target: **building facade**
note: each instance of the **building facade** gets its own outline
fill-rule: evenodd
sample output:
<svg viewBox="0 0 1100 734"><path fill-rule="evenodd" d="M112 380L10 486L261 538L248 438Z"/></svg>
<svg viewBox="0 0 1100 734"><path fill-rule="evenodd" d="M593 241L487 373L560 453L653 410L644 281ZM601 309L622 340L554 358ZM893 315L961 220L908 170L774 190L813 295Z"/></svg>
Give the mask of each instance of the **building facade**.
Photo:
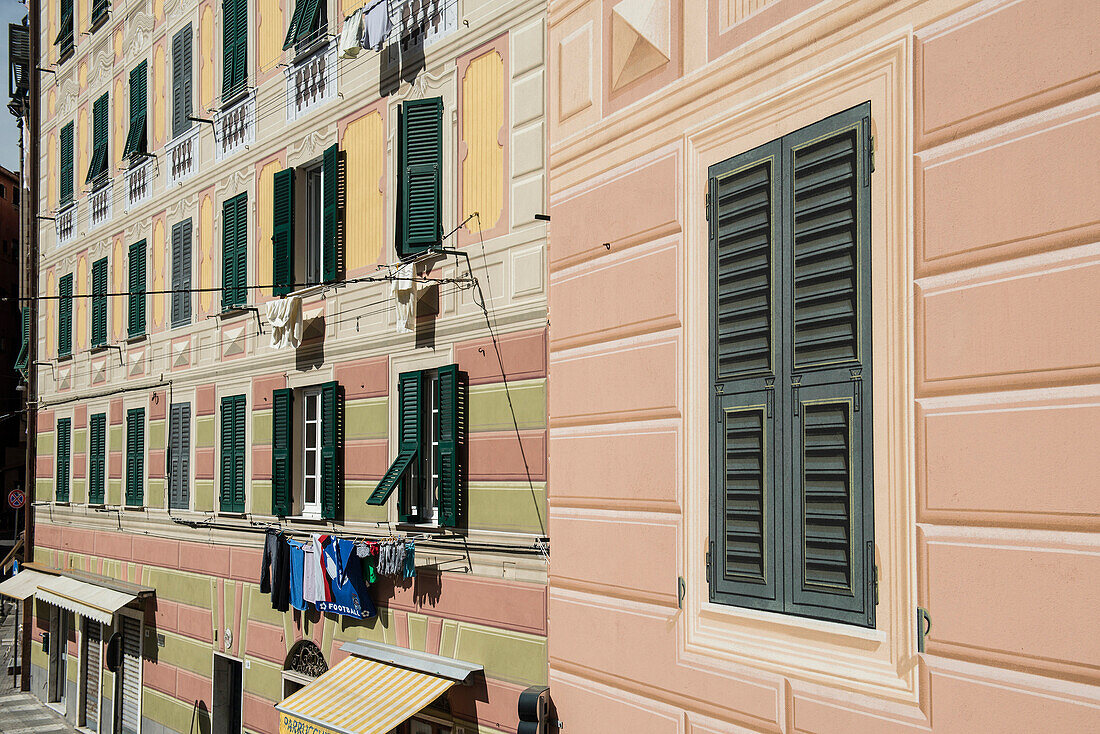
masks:
<svg viewBox="0 0 1100 734"><path fill-rule="evenodd" d="M519 692L546 683L546 360L546 224L545 99L545 3L534 2L306 0L51 1L39 4L42 85L39 223L38 396L34 571L48 577L33 597L32 690L78 725L102 732L279 731L282 699L350 656L346 643L369 643L386 655L461 662L476 671L401 727L411 733L515 732ZM416 575L373 584L374 618L278 610L259 584L267 530L300 540L317 533L359 540L414 539ZM113 601L98 615L64 601L61 586ZM106 667L118 631L118 673Z"/></svg>
<svg viewBox="0 0 1100 734"><path fill-rule="evenodd" d="M1091 614L1100 584L1093 440L1100 415L1096 203L1099 199L1097 3L1025 0L984 2L551 0L549 9L550 107L550 525L555 547L550 578L550 689L565 732L1078 732L1095 729L1100 698Z"/></svg>
<svg viewBox="0 0 1100 734"><path fill-rule="evenodd" d="M15 546L22 527L22 511L10 505L8 497L12 490L25 490L26 429L21 410L22 397L18 388L21 376L7 368L0 376L0 483L0 558L5 557ZM4 299L0 304L0 353L7 355L16 354L12 364L20 360L18 335L23 330L20 303L17 299L20 291L20 201L22 190L20 174L0 167L0 296Z"/></svg>

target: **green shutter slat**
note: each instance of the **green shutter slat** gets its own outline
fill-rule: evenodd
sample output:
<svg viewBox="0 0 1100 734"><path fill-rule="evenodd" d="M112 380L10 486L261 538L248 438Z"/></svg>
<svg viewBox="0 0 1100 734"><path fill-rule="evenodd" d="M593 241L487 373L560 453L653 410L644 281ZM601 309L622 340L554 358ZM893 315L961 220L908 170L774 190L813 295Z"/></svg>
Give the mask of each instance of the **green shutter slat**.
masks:
<svg viewBox="0 0 1100 734"><path fill-rule="evenodd" d="M308 0L296 0L294 10L288 28L287 33L284 39L283 50L288 50L293 46L297 38L297 28L303 13L303 7L307 4Z"/></svg>
<svg viewBox="0 0 1100 734"><path fill-rule="evenodd" d="M147 145L146 123L147 115L147 61L143 60L131 71L129 80L130 90L130 125L122 157L129 158L147 153Z"/></svg>
<svg viewBox="0 0 1100 734"><path fill-rule="evenodd" d="M293 26L293 36L292 43L304 46L310 44L319 37L319 32L321 24L321 15L324 6L317 0L300 0L296 5ZM285 51L290 45L284 44ZM299 16L299 5L302 11Z"/></svg>
<svg viewBox="0 0 1100 734"><path fill-rule="evenodd" d="M219 490L220 508L222 512L233 512L233 466L234 418L235 406L231 397L223 397L221 402L220 423L220 461Z"/></svg>
<svg viewBox="0 0 1100 734"><path fill-rule="evenodd" d="M465 465L464 456L467 408L467 376L458 370L457 364L439 368L436 384L439 427L439 438L436 450L436 464L439 472L438 519L440 525L446 527L457 527L461 524L465 503Z"/></svg>
<svg viewBox="0 0 1100 734"><path fill-rule="evenodd" d="M170 411L169 440L169 506L173 509L189 509L190 417L190 403L172 404Z"/></svg>
<svg viewBox="0 0 1100 734"><path fill-rule="evenodd" d="M236 216L235 257L235 287L239 305L244 305L248 302L247 275L247 194L241 194L236 197L236 204L237 212Z"/></svg>
<svg viewBox="0 0 1100 734"><path fill-rule="evenodd" d="M69 502L70 472L70 454L71 418L57 419L56 430L56 440L57 444L56 453L55 499L59 502Z"/></svg>
<svg viewBox="0 0 1100 734"><path fill-rule="evenodd" d="M59 32L54 43L59 46L59 55L63 58L73 51L75 38L74 25L73 0L60 0L60 13L61 19Z"/></svg>
<svg viewBox="0 0 1100 734"><path fill-rule="evenodd" d="M108 259L104 257L93 263L92 272L92 315L91 344L93 348L105 345L107 341L107 307Z"/></svg>
<svg viewBox="0 0 1100 734"><path fill-rule="evenodd" d="M192 27L189 23L174 35L172 42L172 123L173 137L177 137L190 129L193 122L188 118L192 112Z"/></svg>
<svg viewBox="0 0 1100 734"><path fill-rule="evenodd" d="M88 172L85 183L91 183L108 172L109 103L108 93L104 93L94 102L93 107L92 153Z"/></svg>
<svg viewBox="0 0 1100 734"><path fill-rule="evenodd" d="M60 203L64 205L69 203L73 200L74 134L74 122L70 122L61 129L59 144L60 169L59 192Z"/></svg>
<svg viewBox="0 0 1100 734"><path fill-rule="evenodd" d="M294 225L294 168L289 168L276 172L273 178L272 241L272 252L273 294L279 296L286 295L294 290L294 252L295 248Z"/></svg>
<svg viewBox="0 0 1100 734"><path fill-rule="evenodd" d="M94 25L106 16L109 8L109 0L93 0L93 3L91 17L91 24Z"/></svg>
<svg viewBox="0 0 1100 734"><path fill-rule="evenodd" d="M398 222L401 235L399 242L399 254L405 256L439 244L442 236L441 216L442 182L442 98L421 99L404 102L399 116L399 209Z"/></svg>
<svg viewBox="0 0 1100 734"><path fill-rule="evenodd" d="M30 339L31 317L31 311L29 307L21 307L21 347L16 359L15 366L16 369L22 371L26 369L29 359Z"/></svg>
<svg viewBox="0 0 1100 734"><path fill-rule="evenodd" d="M89 480L88 503L93 504L103 504L105 492L106 440L106 413L92 414L89 419Z"/></svg>
<svg viewBox="0 0 1100 734"><path fill-rule="evenodd" d="M246 414L245 395L223 397L221 404L221 442L220 507L222 512L245 512L245 428Z"/></svg>
<svg viewBox="0 0 1100 734"><path fill-rule="evenodd" d="M130 506L142 506L144 502L144 408L136 408L128 410L127 417L126 504Z"/></svg>
<svg viewBox="0 0 1100 734"><path fill-rule="evenodd" d="M176 327L190 323L191 317L191 275L192 265L191 254L193 223L189 218L172 226L172 295L171 300L172 326Z"/></svg>
<svg viewBox="0 0 1100 734"><path fill-rule="evenodd" d="M245 396L241 395L235 397L234 424L235 435L234 439L233 488L234 506L236 512L244 512L246 499L245 478L246 456L246 426L247 414L245 402Z"/></svg>
<svg viewBox="0 0 1100 734"><path fill-rule="evenodd" d="M142 240L130 246L129 251L129 301L128 324L128 337L142 336L145 332L146 296L147 285L146 252L146 241Z"/></svg>
<svg viewBox="0 0 1100 734"><path fill-rule="evenodd" d="M72 352L72 337L73 275L69 273L62 277L59 282L59 314L58 325L59 329L58 348L58 356L69 356Z"/></svg>
<svg viewBox="0 0 1100 734"><path fill-rule="evenodd" d="M344 389L338 382L328 382L321 385L321 513L323 518L330 520L337 520L342 513L343 485L344 419Z"/></svg>
<svg viewBox="0 0 1100 734"><path fill-rule="evenodd" d="M398 494L398 510L403 522L412 517L405 491L406 478L409 468L418 457L422 432L422 408L421 401L423 378L421 371L400 373L398 385L399 405L398 455L366 502L371 505L383 505L395 488L400 487Z"/></svg>
<svg viewBox="0 0 1100 734"><path fill-rule="evenodd" d="M322 279L326 282L335 282L339 275L339 266L342 261L339 250L342 244L338 235L342 211L341 192L342 188L339 146L335 144L324 150L322 168L323 187L322 198Z"/></svg>
<svg viewBox="0 0 1100 734"><path fill-rule="evenodd" d="M247 0L226 0L223 6L223 80L222 89L223 101L229 101L243 89L247 82Z"/></svg>
<svg viewBox="0 0 1100 734"><path fill-rule="evenodd" d="M273 391L272 440L272 514L281 517L291 514L292 506L292 483L293 399L293 389L277 389Z"/></svg>
<svg viewBox="0 0 1100 734"><path fill-rule="evenodd" d="M223 241L222 246L223 268L223 309L228 310L245 305L247 298L247 194L240 194L223 203Z"/></svg>

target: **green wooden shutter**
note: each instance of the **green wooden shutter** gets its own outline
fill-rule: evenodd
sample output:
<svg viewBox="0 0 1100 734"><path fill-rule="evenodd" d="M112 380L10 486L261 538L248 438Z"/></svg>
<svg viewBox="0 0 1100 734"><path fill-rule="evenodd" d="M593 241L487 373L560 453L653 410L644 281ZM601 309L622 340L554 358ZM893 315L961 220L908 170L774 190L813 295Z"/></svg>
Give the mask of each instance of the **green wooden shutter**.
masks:
<svg viewBox="0 0 1100 734"><path fill-rule="evenodd" d="M439 472L438 511L439 525L447 527L458 527L462 522L465 506L465 462L464 458L467 404L467 379L465 374L459 371L457 365L452 364L439 369L435 384L439 426L439 437L435 460Z"/></svg>
<svg viewBox="0 0 1100 734"><path fill-rule="evenodd" d="M294 203L294 168L288 168L274 173L273 180L272 250L273 294L279 296L286 295L294 290L294 252L295 248Z"/></svg>
<svg viewBox="0 0 1100 734"><path fill-rule="evenodd" d="M147 150L147 61L143 60L131 71L129 80L130 100L130 125L123 154L126 159L145 154Z"/></svg>
<svg viewBox="0 0 1100 734"><path fill-rule="evenodd" d="M247 193L242 193L223 203L223 244L222 248L223 266L223 310L228 310L245 305L247 298Z"/></svg>
<svg viewBox="0 0 1100 734"><path fill-rule="evenodd" d="M235 197L236 201L235 266L235 288L239 305L244 305L248 302L247 271L248 234L247 223L247 193L243 193Z"/></svg>
<svg viewBox="0 0 1100 734"><path fill-rule="evenodd" d="M103 504L105 493L106 441L106 413L92 414L89 419L89 483L88 500L89 504Z"/></svg>
<svg viewBox="0 0 1100 734"><path fill-rule="evenodd" d="M65 205L71 202L73 198L74 180L73 176L74 162L74 123L70 122L61 129L59 143L60 170L59 191L60 204Z"/></svg>
<svg viewBox="0 0 1100 734"><path fill-rule="evenodd" d="M297 0L295 8L287 34L284 40L283 50L287 50L295 45L308 45L318 38L321 25L321 17L325 10L325 4L315 0Z"/></svg>
<svg viewBox="0 0 1100 734"><path fill-rule="evenodd" d="M108 94L104 93L93 104L93 147L90 164L85 183L91 183L109 172L108 149L109 125L109 99Z"/></svg>
<svg viewBox="0 0 1100 734"><path fill-rule="evenodd" d="M55 45L59 45L59 56L63 59L68 55L73 52L75 36L74 29L74 23L73 0L60 0L60 11L61 19L59 32L55 40Z"/></svg>
<svg viewBox="0 0 1100 734"><path fill-rule="evenodd" d="M70 458L71 418L57 419L56 429L57 433L55 493L55 499L59 502L68 502L70 497Z"/></svg>
<svg viewBox="0 0 1100 734"><path fill-rule="evenodd" d="M277 389L273 391L272 440L272 514L281 517L292 513L292 485L293 389Z"/></svg>
<svg viewBox="0 0 1100 734"><path fill-rule="evenodd" d="M398 455L366 502L371 505L381 505L385 503L395 487L401 486L398 495L398 510L401 521L408 521L411 517L411 506L405 489L407 473L418 457L423 433L422 418L422 401L423 377L421 371L400 373L398 388L399 407L398 411L399 427Z"/></svg>
<svg viewBox="0 0 1100 734"><path fill-rule="evenodd" d="M59 283L58 356L69 356L72 352L72 337L73 275L70 273L60 278Z"/></svg>
<svg viewBox="0 0 1100 734"><path fill-rule="evenodd" d="M247 81L247 0L226 0L223 5L223 73L222 96L224 102L230 101L245 88Z"/></svg>
<svg viewBox="0 0 1100 734"><path fill-rule="evenodd" d="M172 123L173 137L177 137L190 129L193 122L188 118L192 112L192 26L188 24L175 34L172 41Z"/></svg>
<svg viewBox="0 0 1100 734"><path fill-rule="evenodd" d="M321 385L321 512L323 519L336 520L342 515L343 495L344 416L344 389L338 382L328 382Z"/></svg>
<svg viewBox="0 0 1100 734"><path fill-rule="evenodd" d="M790 230L785 282L792 383L789 440L792 495L790 518L789 612L870 626L874 625L873 510L871 451L870 348L870 177L869 164L870 106L866 104L823 120L783 138L788 188L786 219Z"/></svg>
<svg viewBox="0 0 1100 734"><path fill-rule="evenodd" d="M144 408L135 408L127 411L126 503L129 506L142 506L144 502Z"/></svg>
<svg viewBox="0 0 1100 734"><path fill-rule="evenodd" d="M410 100L403 103L399 119L399 143L401 168L398 173L399 179L399 255L406 256L440 244L442 236L441 212L442 190L442 97L417 100Z"/></svg>
<svg viewBox="0 0 1100 734"><path fill-rule="evenodd" d="M189 509L190 421L190 403L171 404L169 415L169 507L173 509Z"/></svg>
<svg viewBox="0 0 1100 734"><path fill-rule="evenodd" d="M128 337L142 336L145 332L146 322L146 291L147 287L146 250L146 241L142 240L130 246L129 251L129 292Z"/></svg>
<svg viewBox="0 0 1100 734"><path fill-rule="evenodd" d="M343 172L338 145L334 144L324 151L322 167L323 190L322 195L322 281L330 283L336 281L339 277L343 260L342 248L343 244L340 234L343 214Z"/></svg>
<svg viewBox="0 0 1100 734"><path fill-rule="evenodd" d="M15 368L21 372L26 370L29 361L30 343L31 315L31 310L28 306L20 308L21 316L21 347L15 363Z"/></svg>
<svg viewBox="0 0 1100 734"><path fill-rule="evenodd" d="M91 25L94 26L101 20L107 16L109 5L109 0L93 0L91 16Z"/></svg>
<svg viewBox="0 0 1100 734"><path fill-rule="evenodd" d="M288 50L293 46L297 38L297 30L303 11L304 6L308 3L308 0L296 0L293 14L292 14L287 33L284 39L283 50Z"/></svg>
<svg viewBox="0 0 1100 734"><path fill-rule="evenodd" d="M171 315L173 327L189 324L191 319L191 294L192 258L191 254L193 223L190 218L173 225L171 236L172 258L172 282Z"/></svg>
<svg viewBox="0 0 1100 734"><path fill-rule="evenodd" d="M241 513L245 511L245 423L247 416L244 395L222 397L221 405L221 442L220 507L222 512L230 512Z"/></svg>
<svg viewBox="0 0 1100 734"><path fill-rule="evenodd" d="M107 304L108 270L108 258L104 257L92 264L92 310L91 344L92 348L102 346L107 343Z"/></svg>
<svg viewBox="0 0 1100 734"><path fill-rule="evenodd" d="M246 429L247 413L244 394L235 397L234 422L234 432L233 487L233 495L235 511L244 513L246 506Z"/></svg>

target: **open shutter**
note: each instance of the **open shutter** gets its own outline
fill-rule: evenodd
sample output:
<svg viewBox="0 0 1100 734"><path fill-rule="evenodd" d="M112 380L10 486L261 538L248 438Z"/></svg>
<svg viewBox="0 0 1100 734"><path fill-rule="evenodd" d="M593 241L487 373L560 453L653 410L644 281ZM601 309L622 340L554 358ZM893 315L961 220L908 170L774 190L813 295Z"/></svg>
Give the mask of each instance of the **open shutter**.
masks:
<svg viewBox="0 0 1100 734"><path fill-rule="evenodd" d="M74 182L73 176L74 160L74 123L70 122L61 129L59 143L60 171L59 192L60 204L65 205L72 202Z"/></svg>
<svg viewBox="0 0 1100 734"><path fill-rule="evenodd" d="M146 267L146 241L142 240L132 245L129 250L129 292L128 337L140 336L145 333L146 285L147 272Z"/></svg>
<svg viewBox="0 0 1100 734"><path fill-rule="evenodd" d="M147 115L147 61L143 60L131 71L129 80L130 100L130 125L123 154L123 158L129 158L147 153L146 119Z"/></svg>
<svg viewBox="0 0 1100 734"><path fill-rule="evenodd" d="M336 520L341 516L343 500L344 413L344 393L343 386L336 382L328 382L321 385L321 512L323 519Z"/></svg>
<svg viewBox="0 0 1100 734"><path fill-rule="evenodd" d="M91 344L93 348L105 345L107 341L107 304L108 270L108 260L105 256L94 263L92 269L92 315Z"/></svg>
<svg viewBox="0 0 1100 734"><path fill-rule="evenodd" d="M31 311L29 307L23 307L20 309L21 315L21 347L15 363L15 368L20 371L26 370L29 361L30 341L31 315Z"/></svg>
<svg viewBox="0 0 1100 734"><path fill-rule="evenodd" d="M60 28L58 35L55 39L55 45L59 46L59 56L63 58L73 51L75 38L74 27L74 23L73 0L60 0L60 13L61 17Z"/></svg>
<svg viewBox="0 0 1100 734"><path fill-rule="evenodd" d="M410 100L403 103L400 115L399 145L401 162L399 186L400 205L398 223L400 229L399 254L405 256L439 244L442 237L441 213L442 149L442 97L417 100Z"/></svg>
<svg viewBox="0 0 1100 734"><path fill-rule="evenodd" d="M72 352L72 334L73 276L70 272L59 280L59 315L58 324L59 328L58 351L58 356L69 356Z"/></svg>
<svg viewBox="0 0 1100 734"><path fill-rule="evenodd" d="M289 24L287 33L284 39L283 50L287 50L293 46L297 37L297 31L301 16L305 5L307 5L309 0L295 0L295 7Z"/></svg>
<svg viewBox="0 0 1100 734"><path fill-rule="evenodd" d="M222 95L223 101L229 101L245 88L247 77L247 0L226 0L223 6L223 74Z"/></svg>
<svg viewBox="0 0 1100 734"><path fill-rule="evenodd" d="M90 451L89 470L89 487L88 500L90 504L103 504L105 491L106 427L106 413L101 413L90 416L89 423L89 447Z"/></svg>
<svg viewBox="0 0 1100 734"><path fill-rule="evenodd" d="M190 129L193 122L188 118L192 112L192 28L189 23L174 35L172 43L172 123L173 137L177 137Z"/></svg>
<svg viewBox="0 0 1100 734"><path fill-rule="evenodd" d="M873 534L870 397L870 320L867 315L870 290L870 180L869 163L870 107L866 104L822 121L783 138L789 190L786 200L790 230L785 284L790 328L792 395L790 440L793 495L790 516L790 592L788 612L866 625L874 624L872 538Z"/></svg>
<svg viewBox="0 0 1100 734"><path fill-rule="evenodd" d="M304 46L309 45L319 37L320 19L323 6L320 0L301 0L296 5L296 14L297 22L294 28L294 43L300 45L299 51L304 50ZM297 15L297 5L301 5L301 14Z"/></svg>
<svg viewBox="0 0 1100 734"><path fill-rule="evenodd" d="M333 282L339 278L342 261L342 238L339 236L343 214L342 179L343 168L341 164L339 146L335 144L324 150L322 168L323 189L322 194L322 281Z"/></svg>
<svg viewBox="0 0 1100 734"><path fill-rule="evenodd" d="M285 295L293 290L294 286L294 168L288 168L277 172L273 177L272 252L273 293L277 296Z"/></svg>
<svg viewBox="0 0 1100 734"><path fill-rule="evenodd" d="M126 504L130 506L142 506L144 498L144 408L136 408L128 411L127 418L127 481Z"/></svg>
<svg viewBox="0 0 1100 734"><path fill-rule="evenodd" d="M281 517L291 514L292 504L292 443L293 389L277 389L273 391L272 442L272 514Z"/></svg>
<svg viewBox="0 0 1100 734"><path fill-rule="evenodd" d="M400 486L398 504L399 517L403 522L409 520L411 516L410 503L405 491L406 477L410 468L417 459L422 437L422 411L421 407L423 378L421 371L400 373L398 386L399 400L399 436L398 455L366 502L371 505L383 505L395 487Z"/></svg>
<svg viewBox="0 0 1100 734"><path fill-rule="evenodd" d="M109 4L109 0L93 0L91 16L91 25L93 26L107 15Z"/></svg>
<svg viewBox="0 0 1100 734"><path fill-rule="evenodd" d="M439 473L438 517L440 526L457 527L461 524L465 503L465 463L464 459L467 401L467 381L465 373L459 371L457 365L452 364L439 369L436 383L439 427L439 437L435 460Z"/></svg>
<svg viewBox="0 0 1100 734"><path fill-rule="evenodd" d="M56 464L55 499L59 502L68 502L70 494L69 490L70 482L70 455L71 419L66 418L57 420L56 431Z"/></svg>
<svg viewBox="0 0 1100 734"><path fill-rule="evenodd" d="M85 183L91 183L108 172L109 103L108 93L104 93L93 103L93 122L92 137L93 147L91 159Z"/></svg>

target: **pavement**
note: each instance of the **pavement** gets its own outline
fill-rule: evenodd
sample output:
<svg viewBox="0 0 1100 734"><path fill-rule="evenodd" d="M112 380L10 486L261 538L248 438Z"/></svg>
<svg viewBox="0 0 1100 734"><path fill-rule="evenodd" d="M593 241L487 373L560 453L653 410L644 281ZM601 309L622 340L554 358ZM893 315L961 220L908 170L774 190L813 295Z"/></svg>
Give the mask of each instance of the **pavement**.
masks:
<svg viewBox="0 0 1100 734"><path fill-rule="evenodd" d="M15 651L13 642L15 631L15 602L5 598L0 600L0 691L0 734L51 734L77 731L61 715L29 693L19 692L18 677L6 674Z"/></svg>

